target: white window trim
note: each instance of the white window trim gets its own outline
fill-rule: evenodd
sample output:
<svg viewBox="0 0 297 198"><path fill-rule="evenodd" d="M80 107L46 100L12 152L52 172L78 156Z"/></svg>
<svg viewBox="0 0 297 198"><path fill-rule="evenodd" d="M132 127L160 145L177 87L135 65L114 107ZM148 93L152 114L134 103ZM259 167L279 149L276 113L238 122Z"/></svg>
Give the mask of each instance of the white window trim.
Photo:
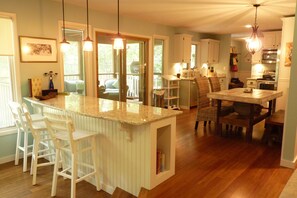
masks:
<svg viewBox="0 0 297 198"><path fill-rule="evenodd" d="M12 20L13 24L13 28L14 50L14 63L12 68L11 69L11 73L12 73L14 77L12 80L12 86L13 98L15 101L22 102L21 90L20 71L20 60L18 39L17 28L17 21L16 14L10 13L0 12L0 17L3 18L8 18Z"/></svg>
<svg viewBox="0 0 297 198"><path fill-rule="evenodd" d="M84 52L85 76L85 94L89 96L96 96L95 92L94 91L95 88L93 82L93 70L94 66L93 61L93 55L95 52L95 45L94 48L93 52ZM83 37L87 36L86 35L86 24L85 24L70 22L65 21L65 27L71 29L83 31ZM60 77L61 87L64 92L64 69L63 54L60 50L60 44L58 47L59 57L61 61L60 62L60 73L61 73ZM63 21L59 20L61 21L58 21L58 26L59 42L62 41L63 37L62 29L63 25ZM92 39L94 42L94 36L91 25L89 25L89 35Z"/></svg>

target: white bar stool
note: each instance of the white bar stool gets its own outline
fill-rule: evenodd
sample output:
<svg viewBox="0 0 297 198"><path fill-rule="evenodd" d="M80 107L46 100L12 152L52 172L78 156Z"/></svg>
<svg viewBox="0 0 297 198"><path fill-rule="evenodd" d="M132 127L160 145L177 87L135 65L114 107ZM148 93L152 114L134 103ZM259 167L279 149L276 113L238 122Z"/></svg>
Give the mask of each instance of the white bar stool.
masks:
<svg viewBox="0 0 297 198"><path fill-rule="evenodd" d="M100 186L99 172L98 172L96 164L96 147L95 140L96 134L94 133L79 130L75 129L73 122L71 118L67 116L47 113L44 113L46 118L45 120L48 131L54 143L56 149L56 153L54 170L52 186L51 196L56 196L57 182L58 176L62 176L65 178L71 179L71 198L76 197L76 183L80 182L90 176L95 175L96 188L98 192L101 189ZM86 152L91 150L92 161L92 165L85 162L79 161L79 156L84 155L90 155ZM70 156L71 163L67 163L62 165L62 170L59 170L59 165L61 155L63 160ZM78 165L85 168L90 171L84 175L78 176Z"/></svg>
<svg viewBox="0 0 297 198"><path fill-rule="evenodd" d="M22 107L19 103L10 101L8 104L12 113L18 133L17 131L16 151L15 158L15 165L19 164L20 155L20 151L24 152L23 153L23 172L27 172L27 156L31 156L32 152L33 144L28 144L28 137L30 133L30 132L25 124L25 119L23 116L24 111ZM40 114L33 114L32 116L32 120L39 120L44 119L42 115ZM21 139L22 133L24 138L23 147L21 144Z"/></svg>
<svg viewBox="0 0 297 198"><path fill-rule="evenodd" d="M25 112L25 116L27 124L30 129L31 132L34 139L33 144L32 158L31 165L31 169L30 174L33 175L32 185L36 185L37 168L43 166L54 165L54 162L52 156L56 155L55 154L54 149L52 145L52 141L47 131L46 125L44 121L45 120L40 120L34 121L29 113L30 112ZM38 159L40 159L41 158L50 158L48 159L49 161L48 162L38 163Z"/></svg>

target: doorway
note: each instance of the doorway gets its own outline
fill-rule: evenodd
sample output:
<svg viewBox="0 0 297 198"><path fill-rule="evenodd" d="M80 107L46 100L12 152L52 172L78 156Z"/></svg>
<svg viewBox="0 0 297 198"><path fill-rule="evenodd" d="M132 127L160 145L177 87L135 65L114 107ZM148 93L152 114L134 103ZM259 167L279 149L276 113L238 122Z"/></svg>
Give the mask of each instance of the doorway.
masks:
<svg viewBox="0 0 297 198"><path fill-rule="evenodd" d="M124 50L113 50L113 39L117 35L98 32L96 34L97 51L96 55L97 59L97 80L98 84L97 95L100 98L109 99L118 101L139 103L142 104L147 104L148 95L147 92L148 56L148 39L125 36L124 45Z"/></svg>

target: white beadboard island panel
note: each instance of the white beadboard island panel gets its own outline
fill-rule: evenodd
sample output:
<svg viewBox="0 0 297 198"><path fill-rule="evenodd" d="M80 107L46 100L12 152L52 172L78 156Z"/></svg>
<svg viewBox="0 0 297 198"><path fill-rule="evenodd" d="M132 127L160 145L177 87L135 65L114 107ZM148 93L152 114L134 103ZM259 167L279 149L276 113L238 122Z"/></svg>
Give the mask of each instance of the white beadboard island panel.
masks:
<svg viewBox="0 0 297 198"><path fill-rule="evenodd" d="M153 188L175 174L175 145L176 123L176 115L180 114L180 111L170 110L137 104L133 104L77 95L62 96L58 95L58 97L47 100L40 101L33 98L25 98L26 101L43 107L43 111L48 111L70 115L74 121L76 127L82 129L98 133L97 142L97 163L100 173L100 178L102 189L111 194L117 186L136 196L137 196L142 186L148 189ZM157 148L162 149L165 154L165 169L160 173L156 174L156 170ZM91 161L91 155L89 156L84 156L82 160ZM89 170L81 170L83 173ZM88 182L94 183L94 179Z"/></svg>

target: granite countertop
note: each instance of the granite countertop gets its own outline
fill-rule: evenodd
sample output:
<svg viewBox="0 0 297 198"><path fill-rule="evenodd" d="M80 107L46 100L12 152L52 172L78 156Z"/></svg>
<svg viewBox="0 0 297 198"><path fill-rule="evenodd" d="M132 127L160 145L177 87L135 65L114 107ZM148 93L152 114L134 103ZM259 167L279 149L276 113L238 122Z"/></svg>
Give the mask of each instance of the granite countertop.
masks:
<svg viewBox="0 0 297 198"><path fill-rule="evenodd" d="M106 99L102 99L94 97L71 94L69 95L59 95L53 98L46 100L39 100L35 98L25 97L24 99L32 103L39 104L43 106L57 109L62 110L66 110L66 112L72 112L92 117L105 119L114 121L118 121L124 123L134 125L140 125L178 115L182 113L182 111L171 110L167 109L149 106L133 103L120 102Z"/></svg>

